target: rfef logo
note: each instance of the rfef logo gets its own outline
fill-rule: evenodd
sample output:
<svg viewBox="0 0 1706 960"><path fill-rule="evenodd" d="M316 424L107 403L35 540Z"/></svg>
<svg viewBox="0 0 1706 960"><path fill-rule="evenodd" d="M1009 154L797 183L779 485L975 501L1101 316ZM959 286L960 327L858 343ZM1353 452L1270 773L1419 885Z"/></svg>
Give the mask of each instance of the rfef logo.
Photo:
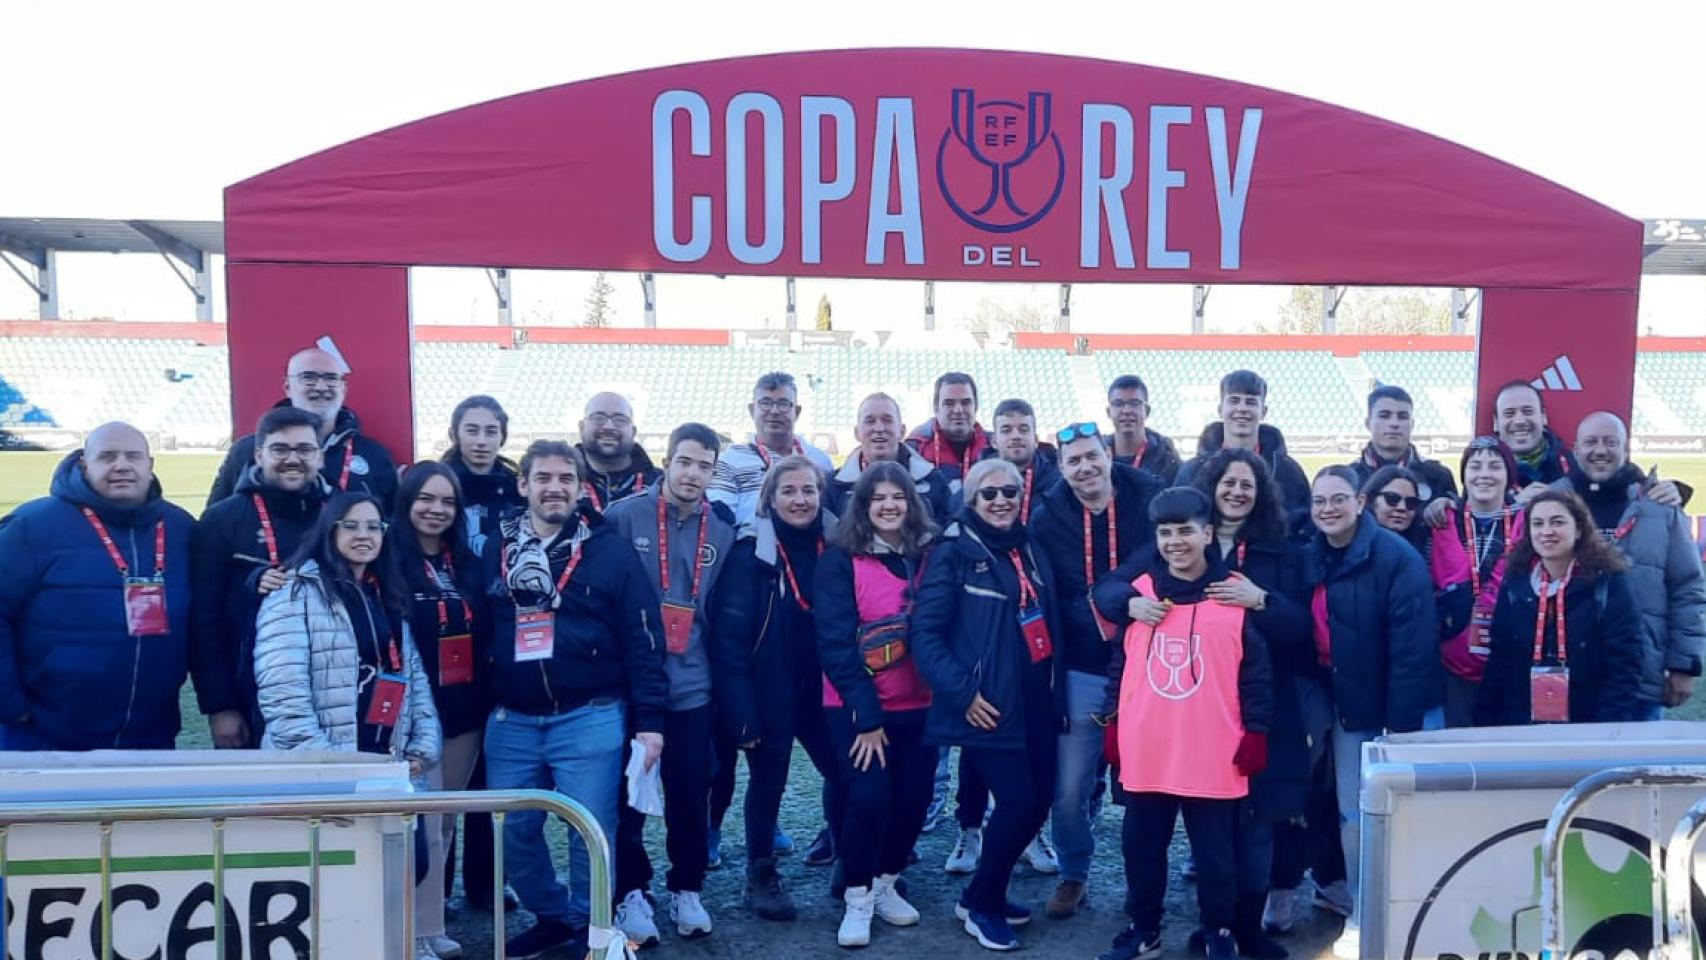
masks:
<svg viewBox="0 0 1706 960"><path fill-rule="evenodd" d="M1033 225L1049 213L1058 200L1065 181L1065 155L1058 137L1052 130L1052 94L1030 91L1026 104L1008 100L988 100L978 103L974 89L958 88L952 92L951 126L941 137L936 162L938 183L945 202L962 221L981 230L997 233L1011 233Z"/></svg>
<svg viewBox="0 0 1706 960"><path fill-rule="evenodd" d="M1192 696L1200 689L1203 679L1203 667L1200 635L1192 634L1187 637L1170 635L1157 628L1152 635L1146 666L1147 679L1152 690L1161 697L1171 700L1184 700Z"/></svg>

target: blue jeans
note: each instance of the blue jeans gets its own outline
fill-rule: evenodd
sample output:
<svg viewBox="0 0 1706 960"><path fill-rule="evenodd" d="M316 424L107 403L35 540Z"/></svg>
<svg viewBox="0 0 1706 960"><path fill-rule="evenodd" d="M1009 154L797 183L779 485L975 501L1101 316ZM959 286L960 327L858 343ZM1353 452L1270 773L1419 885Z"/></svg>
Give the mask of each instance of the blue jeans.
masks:
<svg viewBox="0 0 1706 960"><path fill-rule="evenodd" d="M1102 707L1107 683L1106 677L1090 673L1070 671L1065 675L1069 729L1058 737L1058 777L1052 812L1052 833L1060 864L1062 881L1086 881L1094 850L1094 840L1090 813L1093 799L1101 788L1097 776L1103 751L1104 729L1091 719L1091 714Z"/></svg>
<svg viewBox="0 0 1706 960"><path fill-rule="evenodd" d="M608 849L613 851L625 746L625 712L622 702L607 698L557 716L533 716L498 707L489 719L486 730L485 753L488 786L492 789L553 789L585 805L602 829ZM523 905L541 920L550 919L585 928L590 918L590 863L586 846L575 831L570 830L570 875L574 888L572 896L559 880L543 835L545 815L541 810L507 814L503 835L506 876Z"/></svg>

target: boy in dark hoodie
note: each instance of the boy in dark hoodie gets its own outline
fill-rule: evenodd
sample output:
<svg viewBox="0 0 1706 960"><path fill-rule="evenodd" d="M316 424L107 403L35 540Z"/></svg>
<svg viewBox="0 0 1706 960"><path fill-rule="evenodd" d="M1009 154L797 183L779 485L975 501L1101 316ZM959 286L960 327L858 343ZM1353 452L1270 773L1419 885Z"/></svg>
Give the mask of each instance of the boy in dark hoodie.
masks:
<svg viewBox="0 0 1706 960"><path fill-rule="evenodd" d="M1155 544L1099 583L1093 598L1102 615L1125 629L1111 654L1107 700L1102 719L1109 724L1121 804L1126 808L1122 832L1130 924L1097 960L1141 960L1161 954L1160 928L1167 883L1167 852L1178 816L1182 813L1198 873L1198 901L1207 954L1213 960L1231 960L1239 955L1232 928L1236 925L1234 844L1239 800L1248 793L1248 781L1266 766L1266 737L1275 707L1268 651L1243 608L1209 601L1204 590L1227 576L1224 563L1208 548L1214 541L1210 498L1192 487L1166 489L1150 503L1150 518L1156 529Z"/></svg>
<svg viewBox="0 0 1706 960"><path fill-rule="evenodd" d="M1220 383L1219 422L1210 424L1200 436L1196 456L1179 469L1175 482L1180 486L1190 485L1203 464L1223 447L1249 449L1262 458L1273 474L1289 518L1295 519L1306 512L1309 500L1309 481L1300 465L1288 455L1283 434L1276 428L1265 424L1267 384L1260 375L1248 370L1236 370L1223 377Z"/></svg>

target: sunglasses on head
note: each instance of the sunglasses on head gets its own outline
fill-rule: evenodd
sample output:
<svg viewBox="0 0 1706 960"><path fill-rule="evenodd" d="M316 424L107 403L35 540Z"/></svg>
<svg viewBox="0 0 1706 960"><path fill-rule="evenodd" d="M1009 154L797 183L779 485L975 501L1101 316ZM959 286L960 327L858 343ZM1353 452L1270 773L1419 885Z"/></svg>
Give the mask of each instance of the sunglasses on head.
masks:
<svg viewBox="0 0 1706 960"><path fill-rule="evenodd" d="M1069 425L1056 433L1056 441L1063 444L1079 439L1095 437L1099 436L1099 426L1093 422L1082 422Z"/></svg>
<svg viewBox="0 0 1706 960"><path fill-rule="evenodd" d="M1419 497L1405 496L1393 491L1383 491L1377 495L1389 508L1396 508L1402 506L1412 512L1418 511L1424 503Z"/></svg>
<svg viewBox="0 0 1706 960"><path fill-rule="evenodd" d="M999 486L981 487L977 492L978 496L985 502L992 502L998 495L1009 500L1017 499L1020 493L1020 487L1016 485L1005 485Z"/></svg>

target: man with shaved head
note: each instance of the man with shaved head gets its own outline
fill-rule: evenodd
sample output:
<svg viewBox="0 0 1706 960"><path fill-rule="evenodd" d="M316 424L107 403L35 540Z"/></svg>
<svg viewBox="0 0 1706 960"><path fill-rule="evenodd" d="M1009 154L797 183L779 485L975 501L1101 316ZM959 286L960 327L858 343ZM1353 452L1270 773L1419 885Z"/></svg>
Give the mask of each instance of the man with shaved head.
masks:
<svg viewBox="0 0 1706 960"><path fill-rule="evenodd" d="M579 423L580 441L577 445L589 464L589 476L582 486L584 500L600 513L617 501L644 491L661 477L662 473L650 460L644 449L635 442L636 431L632 406L627 398L615 392L600 392L589 399Z"/></svg>
<svg viewBox="0 0 1706 960"><path fill-rule="evenodd" d="M342 359L315 347L297 352L289 359L284 383L285 397L274 406L290 406L319 416L321 423L317 438L322 452L320 473L335 491L369 492L389 507L397 490L397 471L391 455L380 443L361 434L359 417L345 405L350 372ZM234 494L240 478L255 460L254 436L250 435L235 440L217 475L207 501L210 506Z"/></svg>
<svg viewBox="0 0 1706 960"><path fill-rule="evenodd" d="M163 499L145 436L127 423L104 423L89 434L83 448L64 457L52 477L49 496L22 505L0 520L0 750L172 749L180 727L179 692L189 668L190 573L188 558L192 520L187 512Z"/></svg>
<svg viewBox="0 0 1706 960"><path fill-rule="evenodd" d="M1648 494L1659 481L1630 461L1628 428L1617 415L1602 411L1586 415L1578 424L1570 471L1552 487L1576 492L1586 502L1600 534L1619 548L1630 564L1627 578L1648 638L1639 705L1635 708L1643 719L1659 719L1663 707L1679 707L1691 697L1706 645L1706 579L1684 515L1679 507L1661 503Z"/></svg>
<svg viewBox="0 0 1706 960"><path fill-rule="evenodd" d="M932 521L944 527L951 521L952 497L949 482L940 469L902 441L906 434L898 402L886 393L873 393L862 400L857 411L854 431L858 444L831 480L824 506L838 516L843 516L847 500L854 485L867 466L880 461L896 461L907 469L924 504L929 508Z"/></svg>

